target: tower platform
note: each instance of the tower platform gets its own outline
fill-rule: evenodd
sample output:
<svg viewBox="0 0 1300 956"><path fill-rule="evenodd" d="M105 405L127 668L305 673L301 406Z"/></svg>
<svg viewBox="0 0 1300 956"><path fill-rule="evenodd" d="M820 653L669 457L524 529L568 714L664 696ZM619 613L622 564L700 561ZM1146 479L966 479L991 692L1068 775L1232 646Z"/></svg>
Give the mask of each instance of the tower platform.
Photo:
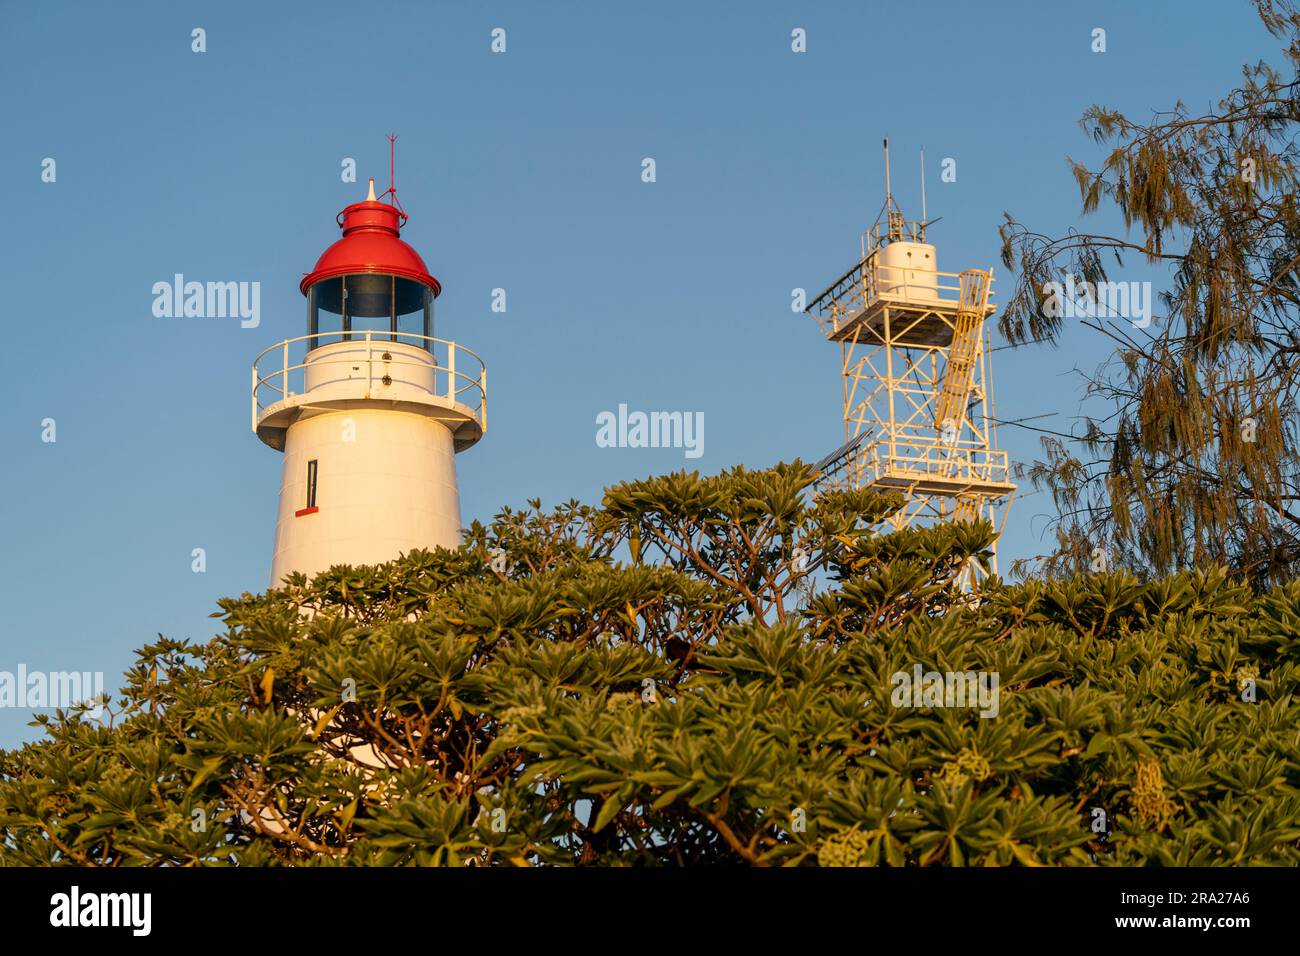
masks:
<svg viewBox="0 0 1300 956"><path fill-rule="evenodd" d="M1006 451L961 444L951 445L919 433L900 432L892 437L860 435L858 445L824 473L852 486L943 497L1003 497L1015 491L1016 485L1009 480L1009 459Z"/></svg>
<svg viewBox="0 0 1300 956"><path fill-rule="evenodd" d="M958 316L963 312L961 274L908 267L904 268L877 263L877 253L872 253L855 264L812 301L804 311L814 316L826 337L836 342L885 341L886 333L895 347L946 348L952 344ZM981 321L997 310L991 303L982 307Z"/></svg>

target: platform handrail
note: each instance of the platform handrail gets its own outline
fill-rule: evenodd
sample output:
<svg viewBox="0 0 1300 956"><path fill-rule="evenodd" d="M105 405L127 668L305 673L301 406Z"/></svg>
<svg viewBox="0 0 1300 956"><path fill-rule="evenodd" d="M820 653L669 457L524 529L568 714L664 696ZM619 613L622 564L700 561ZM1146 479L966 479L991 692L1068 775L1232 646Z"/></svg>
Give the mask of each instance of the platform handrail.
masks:
<svg viewBox="0 0 1300 956"><path fill-rule="evenodd" d="M880 299L915 301L919 306L934 303L958 309L962 306L963 275L972 271L950 272L907 265L887 265L877 262L879 249L865 256L805 306L804 312L815 317L823 330L835 334L844 318ZM987 296L991 299L992 270L973 270L985 273L990 287ZM923 282L914 281L923 276Z"/></svg>
<svg viewBox="0 0 1300 956"><path fill-rule="evenodd" d="M1001 484L1008 482L1010 467L1008 451L960 441L952 443L916 436L895 436L881 435L861 449L857 456L856 470L872 479L890 476L912 480L967 481Z"/></svg>

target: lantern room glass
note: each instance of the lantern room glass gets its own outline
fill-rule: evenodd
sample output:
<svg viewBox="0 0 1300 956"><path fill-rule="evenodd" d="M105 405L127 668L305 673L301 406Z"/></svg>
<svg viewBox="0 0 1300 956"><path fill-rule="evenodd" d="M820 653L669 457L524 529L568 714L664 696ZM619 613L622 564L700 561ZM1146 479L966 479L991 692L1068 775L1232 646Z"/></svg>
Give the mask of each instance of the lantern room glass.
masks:
<svg viewBox="0 0 1300 956"><path fill-rule="evenodd" d="M407 342L432 351L432 343L426 340L433 335L434 296L431 288L413 280L385 274L366 273L348 275L321 280L310 287L308 294L310 348L357 338L356 333L366 331L384 333L373 338Z"/></svg>

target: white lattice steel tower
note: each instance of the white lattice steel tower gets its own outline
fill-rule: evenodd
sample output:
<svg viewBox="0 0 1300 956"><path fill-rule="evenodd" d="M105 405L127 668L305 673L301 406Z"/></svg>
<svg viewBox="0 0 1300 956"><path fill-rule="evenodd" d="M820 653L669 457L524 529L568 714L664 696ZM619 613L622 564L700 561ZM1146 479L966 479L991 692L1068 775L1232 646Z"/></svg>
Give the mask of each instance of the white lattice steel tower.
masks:
<svg viewBox="0 0 1300 956"><path fill-rule="evenodd" d="M815 317L827 338L840 345L846 446L823 475L824 486L866 487L904 493L907 505L890 521L897 528L922 522L987 519L1001 532L1016 485L1010 481L1007 452L996 449L986 321L995 311L991 299L992 269L939 272L936 247L926 241L926 222L907 221L888 189L885 207L877 223L862 236L861 259L808 305L806 312ZM990 563L971 562L961 582L971 588L996 571L996 554Z"/></svg>
<svg viewBox="0 0 1300 956"><path fill-rule="evenodd" d="M456 343L433 337L434 301L442 288L415 251L399 237L407 218L392 187L376 200L372 179L367 200L346 207L337 218L343 234L299 285L308 304L308 334L272 345L255 360L252 375L252 426L259 439L285 454L270 583L277 586L291 570L312 574L338 564L370 564L390 560L413 548L457 547L461 526L454 454L478 442L486 428L486 372L478 356Z"/></svg>

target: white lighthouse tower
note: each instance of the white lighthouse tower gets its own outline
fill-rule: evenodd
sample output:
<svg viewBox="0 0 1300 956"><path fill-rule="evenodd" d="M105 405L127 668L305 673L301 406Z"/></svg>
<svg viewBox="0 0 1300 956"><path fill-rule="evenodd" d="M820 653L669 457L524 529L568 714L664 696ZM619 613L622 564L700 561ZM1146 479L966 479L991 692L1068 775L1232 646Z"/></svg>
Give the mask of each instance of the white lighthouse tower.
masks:
<svg viewBox="0 0 1300 956"><path fill-rule="evenodd" d="M275 587L293 570L311 575L337 564L372 564L390 560L411 549L459 546L461 526L454 454L478 442L486 428L486 370L476 354L452 342L434 337L434 303L442 288L413 248L399 237L407 218L392 187L377 200L372 179L367 200L347 206L336 219L343 233L299 284L307 300L307 334L280 342L257 356L252 371L252 428L264 443L284 453L271 581Z"/></svg>

